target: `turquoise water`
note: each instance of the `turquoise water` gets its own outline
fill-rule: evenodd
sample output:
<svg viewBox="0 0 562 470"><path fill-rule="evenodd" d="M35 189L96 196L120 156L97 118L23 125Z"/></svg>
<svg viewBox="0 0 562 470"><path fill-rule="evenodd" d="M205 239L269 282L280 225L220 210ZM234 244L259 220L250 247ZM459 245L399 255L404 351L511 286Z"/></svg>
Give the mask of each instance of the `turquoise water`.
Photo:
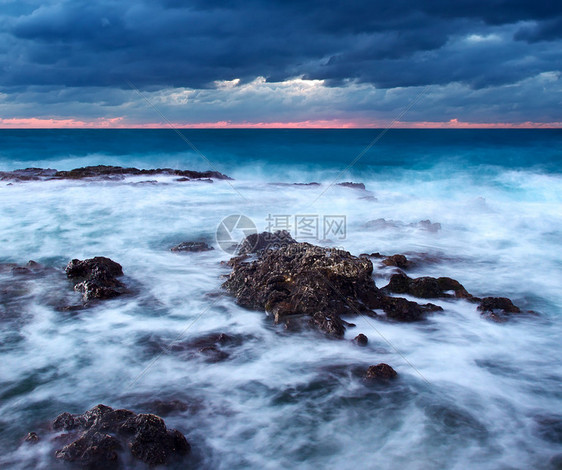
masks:
<svg viewBox="0 0 562 470"><path fill-rule="evenodd" d="M557 130L419 130L389 130L351 169L346 167L381 133L377 130L314 131L200 130L180 131L205 157L200 156L172 130L90 131L0 130L0 171L34 166L67 169L94 164L217 170L236 178L230 181L180 183L167 176L110 181L0 182L0 262L26 263L30 258L59 270L71 259L105 255L119 262L138 295L108 301L81 313L58 312L49 301L49 289L70 290L64 282L33 281L18 305L0 299L0 422L1 466L7 468L55 468L46 423L62 411L82 412L99 403L147 412L150 399L178 399L192 405L165 418L167 423L185 433L195 450L187 468L306 468L449 469L558 468L561 456L562 362L560 354L562 286L562 132ZM427 259L413 268L410 276L452 276L475 295L507 295L523 309L536 312L501 325L484 320L469 302L438 300L444 311L419 324L401 324L358 318L345 335L348 340L362 332L370 338L369 347L357 348L349 341L334 341L309 333L288 333L261 313L243 310L228 297L213 297L229 269L219 263L230 258L214 240L219 221L231 214L245 214L263 231L273 220L289 222L295 235L295 215L346 217L346 234L330 241L354 254L379 252ZM168 353L150 365L157 355L153 346L191 340L209 332L221 332L246 338L226 362L210 363L199 357ZM369 387L350 372L352 366L363 366L385 362L396 368L400 378L390 385ZM169 252L170 247L182 241L202 239L215 246L215 251L183 256ZM375 262L375 283L383 287L393 271ZM24 435L32 429L45 436L37 447L20 444ZM329 184L343 181L364 182L366 192ZM15 288L11 276L0 272L1 289ZM313 181L321 186L282 186L269 183ZM427 231L424 219L441 225L439 230ZM319 237L300 240L330 245ZM382 218L386 223L367 224Z"/></svg>

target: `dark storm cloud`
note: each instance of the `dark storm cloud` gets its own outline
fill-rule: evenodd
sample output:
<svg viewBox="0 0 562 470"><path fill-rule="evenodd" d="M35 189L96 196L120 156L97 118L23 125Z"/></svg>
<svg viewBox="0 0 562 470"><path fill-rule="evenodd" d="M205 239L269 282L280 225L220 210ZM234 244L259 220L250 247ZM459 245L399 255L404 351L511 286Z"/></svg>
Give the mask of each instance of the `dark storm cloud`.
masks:
<svg viewBox="0 0 562 470"><path fill-rule="evenodd" d="M216 0L102 1L63 0L47 2L2 2L0 44L0 86L9 87L33 85L59 86L95 86L126 87L127 79L146 90L162 87L208 87L213 81L240 78L244 82L260 76L276 81L298 76L328 80L333 86L352 80L387 88L431 84L463 83L476 88L516 82L541 72L561 70L560 40L562 1L472 1L464 0L350 1L346 2L279 0L220 1ZM493 35L494 40L479 40Z"/></svg>

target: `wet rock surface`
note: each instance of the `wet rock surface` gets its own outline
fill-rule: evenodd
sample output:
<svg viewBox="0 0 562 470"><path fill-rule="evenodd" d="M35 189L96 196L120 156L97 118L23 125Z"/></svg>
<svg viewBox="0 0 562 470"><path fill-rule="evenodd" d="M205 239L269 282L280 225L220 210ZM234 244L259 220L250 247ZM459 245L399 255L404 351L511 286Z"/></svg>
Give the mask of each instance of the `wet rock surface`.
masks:
<svg viewBox="0 0 562 470"><path fill-rule="evenodd" d="M191 447L181 432L173 429L168 429L161 418L152 414L139 414L123 409L115 409L101 404L80 415L65 413L60 415L51 423L54 431L65 432L56 440L63 442L64 446L55 452L55 458L78 463L88 468L119 468L122 454L128 451L137 459L151 465L165 464L175 457L186 455Z"/></svg>
<svg viewBox="0 0 562 470"><path fill-rule="evenodd" d="M253 234L246 237L242 243L241 243L237 253L240 256L251 254L259 254L269 250L274 250L283 246L295 244L297 243L292 237L288 231L282 230L274 232L265 232Z"/></svg>
<svg viewBox="0 0 562 470"><path fill-rule="evenodd" d="M436 278L428 277L411 278L403 273L398 273L391 276L389 284L383 288L389 292L408 294L416 297L425 298L455 298L474 299L474 297L457 281L451 278L445 277Z"/></svg>
<svg viewBox="0 0 562 470"><path fill-rule="evenodd" d="M401 229L414 228L429 232L434 233L438 232L442 228L440 223L436 222L432 222L429 220L422 220L418 222L410 223L406 223L401 221L389 220L382 218L378 218L380 219L371 220L365 223L364 227L377 230L396 229Z"/></svg>
<svg viewBox="0 0 562 470"><path fill-rule="evenodd" d="M204 242L198 241L187 241L179 244L171 248L171 252L199 252L210 251L214 249L213 247Z"/></svg>
<svg viewBox="0 0 562 470"><path fill-rule="evenodd" d="M239 257L231 259L232 271L223 288L236 297L238 305L257 310L265 310L273 316L276 323L285 323L296 318L307 317L310 325L331 336L342 337L345 331L345 323L340 316L361 314L376 315L372 309L383 309L388 318L399 321L421 321L427 313L442 310L433 304L420 305L402 298L389 297L377 288L372 277L373 265L368 258L356 257L345 251L296 242L285 232L284 236L288 243L276 249L266 249L261 242L268 234L251 235L242 245L248 244L258 256L254 261Z"/></svg>
<svg viewBox="0 0 562 470"><path fill-rule="evenodd" d="M122 178L126 176L145 176L168 175L181 177L183 181L192 180L207 180L211 178L221 180L232 179L227 176L217 171L208 171L202 172L167 168L157 169L140 169L131 167L127 168L116 166L98 165L79 168L68 171L59 171L52 169L30 168L5 172L0 172L0 180L25 181L35 181L57 179L69 179L100 178L109 179Z"/></svg>
<svg viewBox="0 0 562 470"><path fill-rule="evenodd" d="M373 365L368 368L365 374L364 378L368 380L385 379L391 379L397 377L397 373L392 367L387 364L383 363L379 363L378 365Z"/></svg>
<svg viewBox="0 0 562 470"><path fill-rule="evenodd" d="M507 321L512 314L518 314L522 312L518 307L514 305L510 299L503 297L488 297L481 299L480 303L477 308L481 313L482 315L490 320L501 323Z"/></svg>
<svg viewBox="0 0 562 470"><path fill-rule="evenodd" d="M86 302L96 299L109 299L120 295L126 292L125 286L116 278L123 275L122 266L106 257L94 257L94 258L83 260L74 259L68 263L65 269L68 278L78 282L74 285L74 290L82 293L84 302Z"/></svg>

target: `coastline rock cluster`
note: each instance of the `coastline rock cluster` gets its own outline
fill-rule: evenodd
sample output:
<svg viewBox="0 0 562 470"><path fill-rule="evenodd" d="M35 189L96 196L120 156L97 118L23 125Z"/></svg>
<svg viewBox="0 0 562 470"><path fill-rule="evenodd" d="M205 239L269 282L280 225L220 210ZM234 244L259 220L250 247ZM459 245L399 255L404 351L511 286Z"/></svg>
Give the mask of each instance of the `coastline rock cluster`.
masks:
<svg viewBox="0 0 562 470"><path fill-rule="evenodd" d="M389 284L380 290L372 278L373 266L368 256L356 257L346 251L296 242L287 232L265 233L251 235L241 245L240 255L229 260L232 270L223 287L236 298L238 304L249 309L263 310L272 315L276 323L284 323L288 326L303 322L333 337L343 337L347 323L340 317L347 315L366 315L380 317L374 310L383 310L388 319L404 322L422 321L428 313L442 311L441 307L430 303L422 304L389 294L405 294L424 299L457 298L479 303L478 310L488 313L490 318L497 319L502 315L520 312L508 299L500 298L481 299L473 296L456 280L446 277L433 278L429 277L411 278L402 272L392 275ZM392 266L407 267L409 263L405 255L395 255L384 259L383 263Z"/></svg>
<svg viewBox="0 0 562 470"><path fill-rule="evenodd" d="M99 165L78 168L68 171L59 171L55 169L30 168L4 172L0 172L0 181L4 180L17 181L30 181L53 180L68 179L75 180L87 178L122 178L126 176L151 176L162 175L177 176L181 181L200 180L207 180L212 181L212 179L225 180L230 180L231 178L217 171L209 171L201 172L190 170L183 170L167 168L151 169L138 169L133 167L127 168L116 166Z"/></svg>
<svg viewBox="0 0 562 470"><path fill-rule="evenodd" d="M55 439L65 445L54 453L57 459L78 463L87 468L118 468L120 464L120 456L128 449L133 457L150 465L158 465L167 463L173 457L186 455L190 450L190 445L183 434L176 430L167 428L164 421L158 416L151 414L138 414L125 409L115 409L101 404L80 415L62 413L52 422L52 430L65 433ZM27 435L34 435L32 441L37 441L38 437L34 432Z"/></svg>

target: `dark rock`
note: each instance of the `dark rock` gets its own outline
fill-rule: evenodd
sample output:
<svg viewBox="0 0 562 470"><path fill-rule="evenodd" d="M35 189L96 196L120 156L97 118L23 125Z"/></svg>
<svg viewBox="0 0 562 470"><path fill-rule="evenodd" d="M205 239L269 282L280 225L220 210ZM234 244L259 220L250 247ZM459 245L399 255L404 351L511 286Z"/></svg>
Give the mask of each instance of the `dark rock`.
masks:
<svg viewBox="0 0 562 470"><path fill-rule="evenodd" d="M119 464L118 452L123 448L118 439L108 434L91 430L85 432L77 439L66 445L61 449L55 452L56 458L81 464L91 469L110 469L117 468Z"/></svg>
<svg viewBox="0 0 562 470"><path fill-rule="evenodd" d="M384 363L379 364L370 366L367 370L365 374L365 379L391 379L396 377L397 375L396 371L390 366Z"/></svg>
<svg viewBox="0 0 562 470"><path fill-rule="evenodd" d="M384 290L395 293L399 293L408 294L416 297L425 298L450 298L454 297L468 299L473 299L473 296L467 292L465 288L456 280L446 277L435 278L429 277L411 278L403 273L398 273L391 276L389 284L385 286ZM454 294L449 294L448 291L454 291Z"/></svg>
<svg viewBox="0 0 562 470"><path fill-rule="evenodd" d="M510 299L503 297L487 297L482 300L477 308L481 313L481 314L491 320L499 323L507 321L508 317L512 314L522 312L518 307L514 305Z"/></svg>
<svg viewBox="0 0 562 470"><path fill-rule="evenodd" d="M428 313L435 312L444 310L440 307L430 303L421 305L403 298L389 296L381 299L382 307L388 318L396 321L405 322L411 322L420 321L424 319Z"/></svg>
<svg viewBox="0 0 562 470"><path fill-rule="evenodd" d="M372 278L373 265L369 259L362 257L356 257L345 251L336 249L316 246L306 243L293 242L274 250L260 250L257 259L247 262L238 259L232 263L233 269L228 279L222 286L230 293L236 297L238 304L251 309L264 310L273 315L276 323L284 323L289 319L301 316L310 317L309 324L332 336L343 337L346 325L340 317L347 314L363 314L374 315L372 309L382 308L389 317L399 321L409 321L420 320L425 313L441 309L431 304L424 306L401 299L386 297L376 286ZM248 237L248 244L260 246L258 237Z"/></svg>
<svg viewBox="0 0 562 470"><path fill-rule="evenodd" d="M55 456L60 459L79 463L90 468L116 468L119 463L119 453L129 448L133 456L150 465L165 464L173 454L184 455L190 451L189 443L179 431L167 429L164 422L160 417L150 414L137 414L128 410L116 410L104 405L99 405L81 415L73 415L64 412L53 421L53 429L58 430L70 431L69 437L72 441L56 452Z"/></svg>
<svg viewBox="0 0 562 470"><path fill-rule="evenodd" d="M396 255L389 256L383 259L382 264L386 265L387 266L394 266L402 269L406 269L411 265L406 257L406 256L399 254L394 254Z"/></svg>
<svg viewBox="0 0 562 470"><path fill-rule="evenodd" d="M122 266L108 258L102 257L93 257L95 258L83 260L73 259L67 266L65 270L68 278L80 281L73 286L75 290L83 293L83 298L85 302L95 299L109 299L120 295L126 291L123 284L115 278L123 275Z"/></svg>
<svg viewBox="0 0 562 470"><path fill-rule="evenodd" d="M29 432L24 439L24 441L29 442L33 444L37 443L40 440L38 435L34 432Z"/></svg>
<svg viewBox="0 0 562 470"><path fill-rule="evenodd" d="M164 421L158 416L151 414L138 414L124 422L120 428L120 431L134 436L130 443L130 449L133 456L151 465L156 465L165 464L168 460L169 456L175 453L181 454L185 454L190 451L190 446L184 436L178 430L168 430L165 425Z"/></svg>
<svg viewBox="0 0 562 470"><path fill-rule="evenodd" d="M259 234L252 234L246 237L244 241L241 244L238 250L238 255L243 255L259 253L265 251L277 249L289 245L297 243L288 232L284 230L280 230L272 233L270 232L263 232Z"/></svg>
<svg viewBox="0 0 562 470"><path fill-rule="evenodd" d="M59 171L52 169L30 168L17 170L9 172L0 172L0 180L27 181L32 181L54 179L114 178L122 178L126 176L143 176L166 175L177 176L187 180L199 180L206 181L211 178L225 180L232 179L223 174L216 171L208 171L202 172L187 170L181 170L168 168L158 169L147 169L127 168L116 166L98 165L79 168L68 171Z"/></svg>
<svg viewBox="0 0 562 470"><path fill-rule="evenodd" d="M345 182L340 182L342 183L337 183L338 186L361 190L365 190L366 189L364 184L363 183Z"/></svg>
<svg viewBox="0 0 562 470"><path fill-rule="evenodd" d="M209 251L215 249L204 242L196 242L190 241L192 242L183 242L178 245L171 248L171 251L176 252L198 252Z"/></svg>
<svg viewBox="0 0 562 470"><path fill-rule="evenodd" d="M353 341L358 345L361 346L365 346L368 344L368 340L367 336L363 334L360 334L356 336Z"/></svg>
<svg viewBox="0 0 562 470"><path fill-rule="evenodd" d="M165 416L178 412L185 412L190 408L188 404L180 400L171 400L167 401L160 400L156 400L148 405L153 409L155 414Z"/></svg>
<svg viewBox="0 0 562 470"><path fill-rule="evenodd" d="M372 228L378 230L397 228L404 226L402 222L391 220L387 220L383 218L372 220L365 223L365 228Z"/></svg>
<svg viewBox="0 0 562 470"><path fill-rule="evenodd" d="M343 335L344 327L339 318L340 314L365 311L378 305L379 293L371 277L372 265L369 259L355 257L347 252L308 244L294 242L273 251L265 251L257 260L247 263L242 262L235 264L229 279L222 285L235 297L240 305L254 309L264 309L274 315L276 322L280 322L293 315L304 315L312 317L311 323L329 334L338 336Z"/></svg>

